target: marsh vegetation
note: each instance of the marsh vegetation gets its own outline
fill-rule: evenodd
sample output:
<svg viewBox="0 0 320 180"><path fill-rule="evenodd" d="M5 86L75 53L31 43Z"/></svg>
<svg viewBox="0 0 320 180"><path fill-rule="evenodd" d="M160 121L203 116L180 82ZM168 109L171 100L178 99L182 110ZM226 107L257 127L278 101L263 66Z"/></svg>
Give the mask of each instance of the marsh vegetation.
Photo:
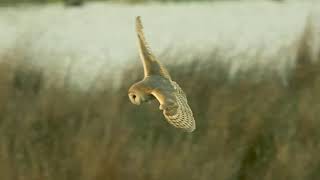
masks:
<svg viewBox="0 0 320 180"><path fill-rule="evenodd" d="M127 95L127 88L142 77L142 67L136 57L127 57L131 62L116 72L98 71L84 89L73 85L72 63L62 70L53 71L42 65L37 65L38 60L34 60L34 50L30 51L29 43L35 43L18 39L14 45L1 51L0 64L0 174L2 180L57 180L108 180L132 179L147 180L166 179L170 180L183 179L198 180L221 179L247 180L318 179L320 175L320 129L320 47L316 46L319 35L319 30L313 19L309 17L304 26L302 32L297 34L294 43L287 45L292 55L283 57L285 49L279 49L272 58L272 62L284 61L289 63L279 70L277 62L264 66L258 59L265 59L263 48L250 57L240 53L232 55L234 59L260 62L243 69L231 71L232 65L228 51L214 47L205 54L189 51L188 63L178 59L187 55L180 51L173 52L169 49L160 53L159 58L163 59L174 79L179 82L187 94L197 122L197 130L191 134L180 132L168 125L158 108L157 102L139 107L130 104ZM111 68L110 64L101 66L106 69Z"/></svg>

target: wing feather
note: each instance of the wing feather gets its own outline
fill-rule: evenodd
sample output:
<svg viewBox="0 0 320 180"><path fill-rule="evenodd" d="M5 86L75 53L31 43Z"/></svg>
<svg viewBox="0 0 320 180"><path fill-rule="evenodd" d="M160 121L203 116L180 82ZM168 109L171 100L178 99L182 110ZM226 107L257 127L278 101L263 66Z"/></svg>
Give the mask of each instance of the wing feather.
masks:
<svg viewBox="0 0 320 180"><path fill-rule="evenodd" d="M143 64L144 70L144 76L146 77L152 75L159 75L164 77L167 79L171 79L170 75L164 66L158 61L157 61L150 48L145 38L143 30L143 27L140 16L136 17L136 30L138 38L139 50L139 54Z"/></svg>
<svg viewBox="0 0 320 180"><path fill-rule="evenodd" d="M155 96L158 101L160 102L160 106L164 106L163 111L164 116L168 122L172 125L177 128L183 129L189 132L191 132L195 130L196 126L192 111L187 101L186 95L177 83L173 81L171 81L172 86L174 87L174 91L172 92L160 91L158 90L151 93L151 94Z"/></svg>

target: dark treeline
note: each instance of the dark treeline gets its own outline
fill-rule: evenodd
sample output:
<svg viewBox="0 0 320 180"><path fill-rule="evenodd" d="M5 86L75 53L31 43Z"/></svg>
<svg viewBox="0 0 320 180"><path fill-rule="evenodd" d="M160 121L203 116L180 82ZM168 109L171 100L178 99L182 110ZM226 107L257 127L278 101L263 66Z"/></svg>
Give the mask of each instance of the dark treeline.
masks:
<svg viewBox="0 0 320 180"><path fill-rule="evenodd" d="M58 2L59 3L63 3L66 5L73 5L75 6L82 5L86 2L94 2L98 1L103 2L111 2L130 3L140 3L159 2L203 2L225 1L229 1L227 0L0 0L0 5L13 5L29 3L39 4L54 3ZM286 1L284 0L269 0L271 1L275 1L279 2L282 1ZM239 0L235 0L233 1L237 1Z"/></svg>

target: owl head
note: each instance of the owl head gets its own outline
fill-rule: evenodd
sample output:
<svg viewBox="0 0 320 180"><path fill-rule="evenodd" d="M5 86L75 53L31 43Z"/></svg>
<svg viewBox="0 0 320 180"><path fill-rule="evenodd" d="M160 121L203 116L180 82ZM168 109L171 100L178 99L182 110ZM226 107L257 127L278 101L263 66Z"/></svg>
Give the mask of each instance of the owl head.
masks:
<svg viewBox="0 0 320 180"><path fill-rule="evenodd" d="M141 82L139 82L134 84L129 88L128 95L128 96L131 102L136 105L140 105L141 104L149 101L155 99L155 97L150 94L146 88L146 86Z"/></svg>

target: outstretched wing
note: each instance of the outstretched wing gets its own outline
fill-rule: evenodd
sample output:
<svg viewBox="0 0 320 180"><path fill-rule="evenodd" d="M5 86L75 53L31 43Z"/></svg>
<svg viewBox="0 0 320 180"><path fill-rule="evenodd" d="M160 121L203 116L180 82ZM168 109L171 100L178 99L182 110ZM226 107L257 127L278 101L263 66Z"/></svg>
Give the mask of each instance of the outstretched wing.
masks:
<svg viewBox="0 0 320 180"><path fill-rule="evenodd" d="M186 95L177 83L173 81L171 81L171 83L175 91L171 92L157 89L151 93L160 103L160 109L163 110L163 113L167 121L172 125L177 128L183 129L186 131L190 132L194 131L196 127L195 122L192 111L187 101Z"/></svg>
<svg viewBox="0 0 320 180"><path fill-rule="evenodd" d="M139 46L139 51L140 57L142 61L144 69L144 76L146 77L152 75L159 75L165 77L165 78L170 80L171 79L170 75L166 69L162 66L160 62L157 61L155 57L152 53L150 48L144 36L143 27L140 17L139 15L137 18L136 16L136 30L138 38Z"/></svg>

